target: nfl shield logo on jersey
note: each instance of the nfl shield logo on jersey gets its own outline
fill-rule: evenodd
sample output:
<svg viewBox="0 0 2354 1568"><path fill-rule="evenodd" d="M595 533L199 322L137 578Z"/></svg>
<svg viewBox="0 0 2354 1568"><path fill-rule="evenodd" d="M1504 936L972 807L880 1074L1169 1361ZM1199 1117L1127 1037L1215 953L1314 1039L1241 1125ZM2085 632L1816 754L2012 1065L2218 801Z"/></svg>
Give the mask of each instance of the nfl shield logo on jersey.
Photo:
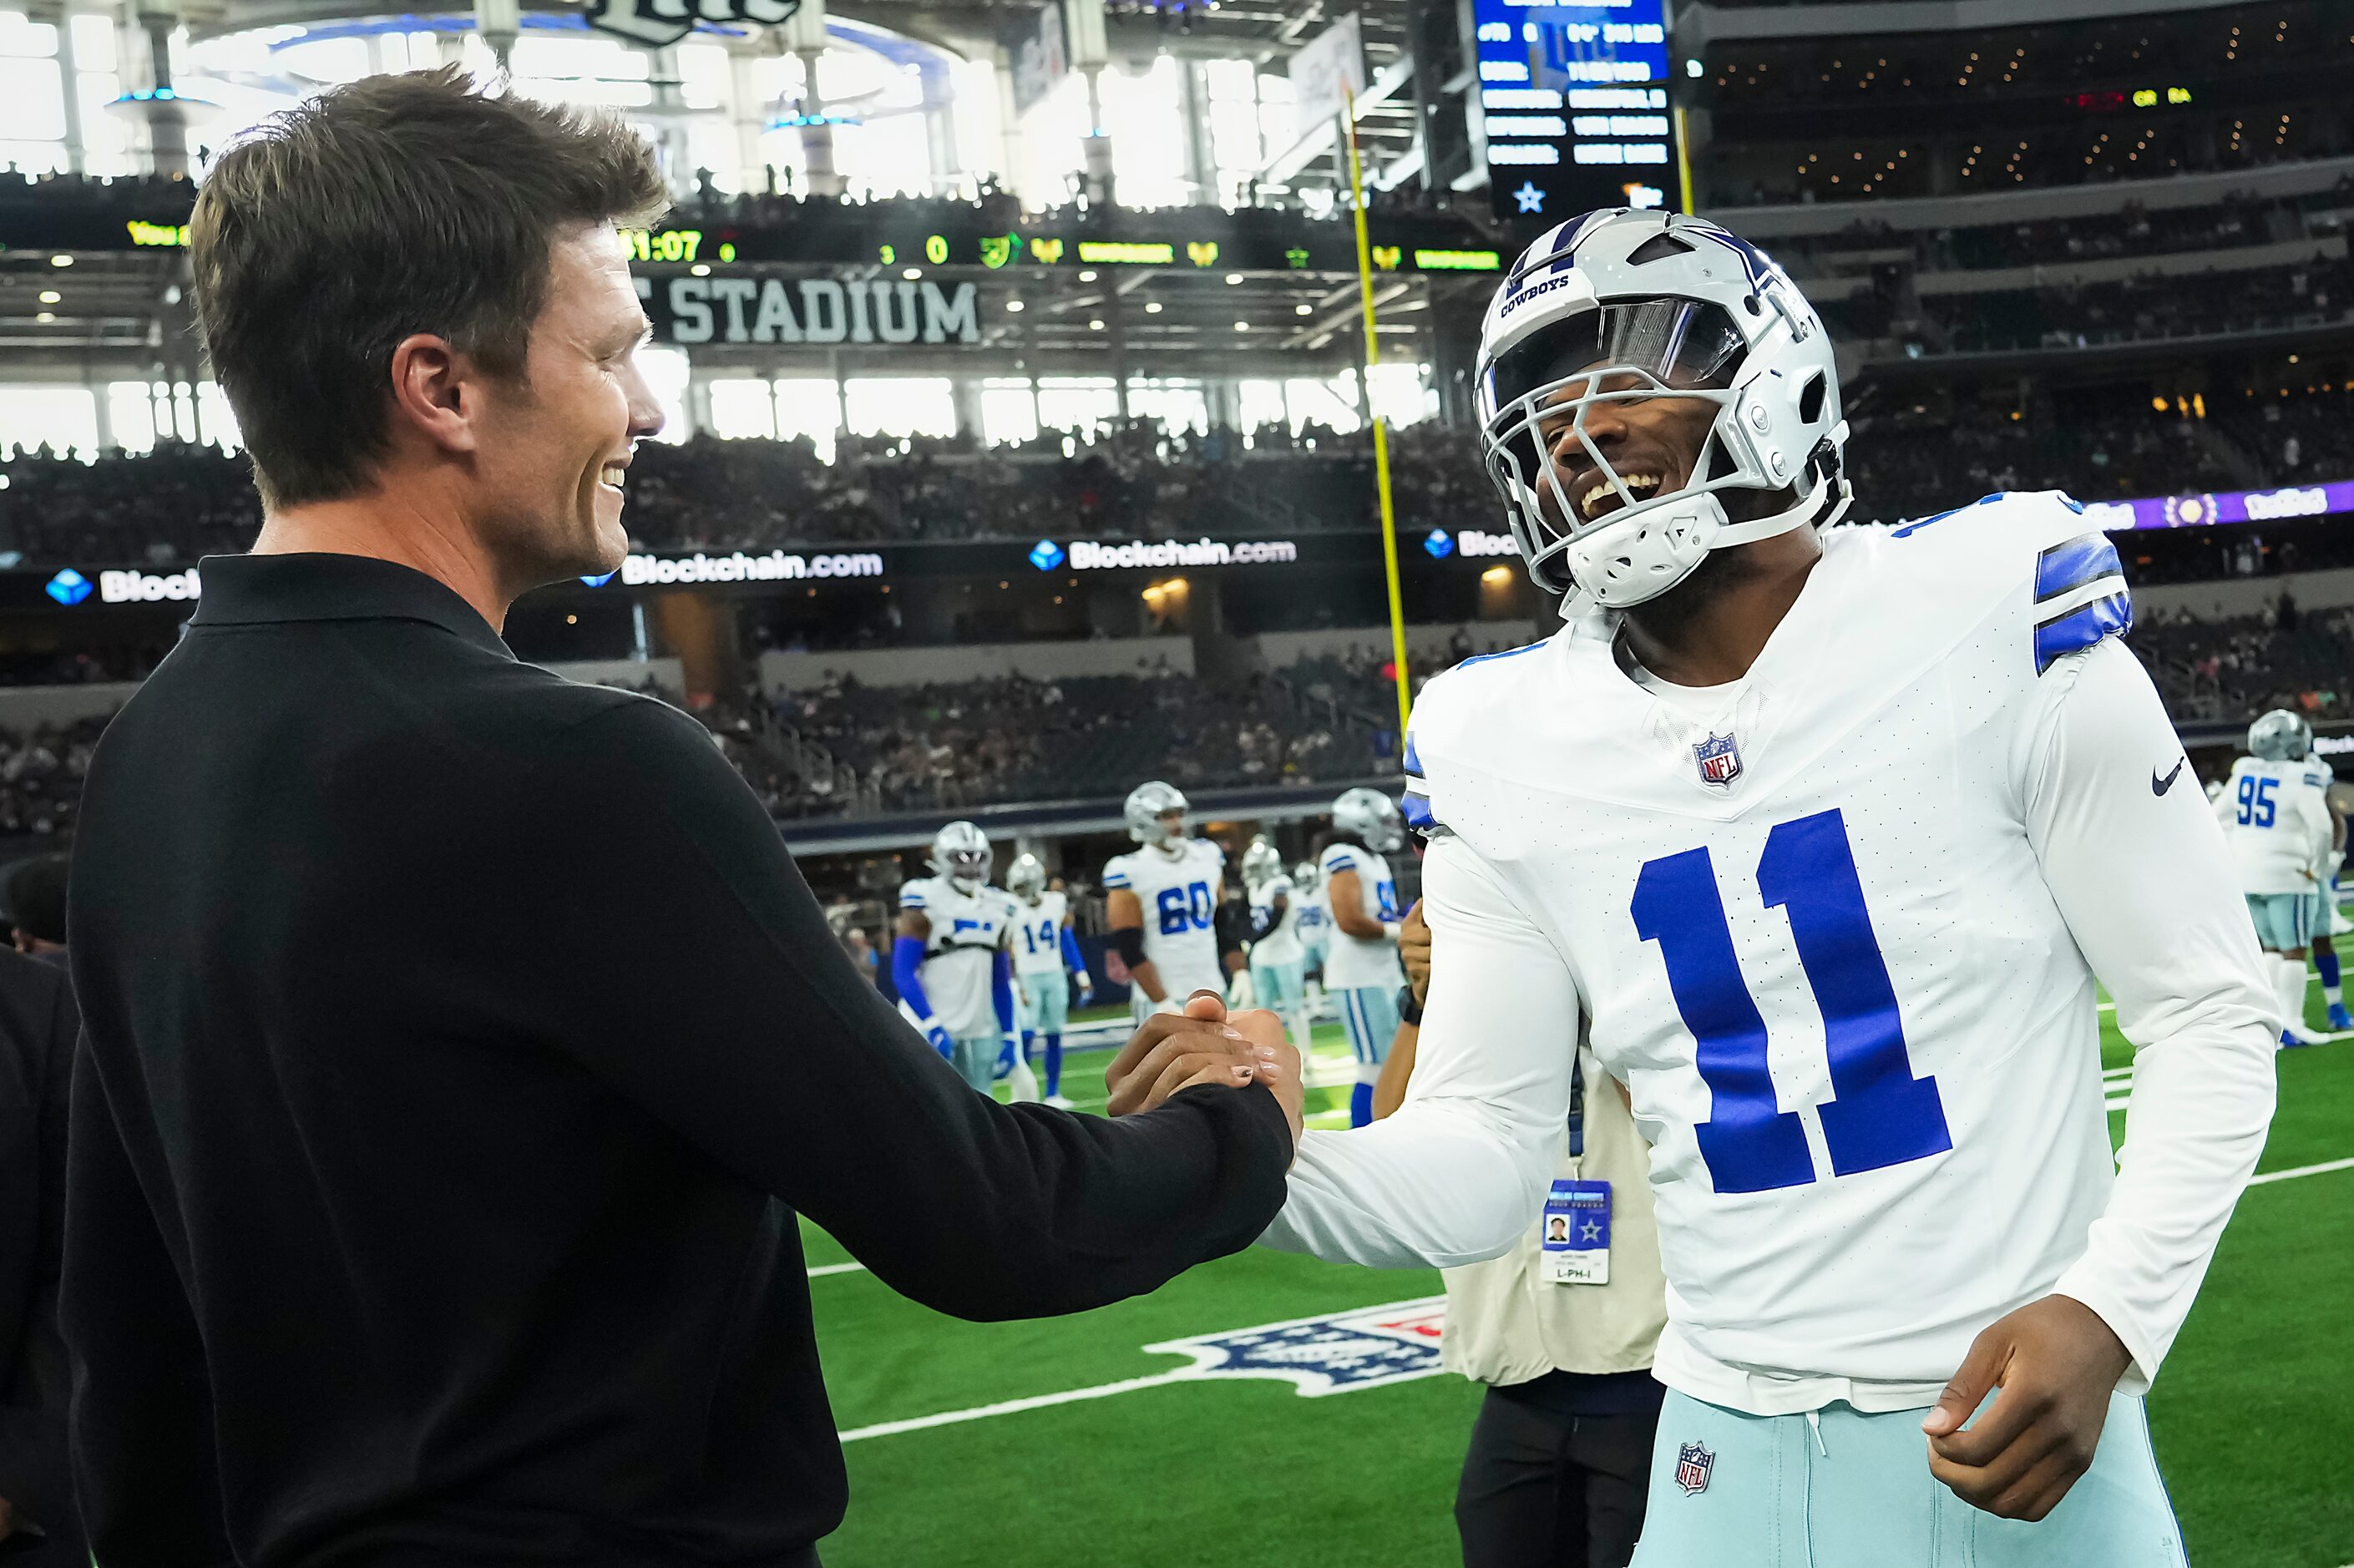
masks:
<svg viewBox="0 0 2354 1568"><path fill-rule="evenodd" d="M1695 1443L1681 1445L1679 1451L1676 1476L1677 1483L1688 1496L1696 1495L1707 1488L1712 1474L1714 1455L1701 1445Z"/></svg>
<svg viewBox="0 0 2354 1568"><path fill-rule="evenodd" d="M1735 738L1731 735L1718 736L1712 733L1705 740L1693 746L1693 750L1700 776L1703 783L1721 789L1729 787L1742 774L1743 767Z"/></svg>

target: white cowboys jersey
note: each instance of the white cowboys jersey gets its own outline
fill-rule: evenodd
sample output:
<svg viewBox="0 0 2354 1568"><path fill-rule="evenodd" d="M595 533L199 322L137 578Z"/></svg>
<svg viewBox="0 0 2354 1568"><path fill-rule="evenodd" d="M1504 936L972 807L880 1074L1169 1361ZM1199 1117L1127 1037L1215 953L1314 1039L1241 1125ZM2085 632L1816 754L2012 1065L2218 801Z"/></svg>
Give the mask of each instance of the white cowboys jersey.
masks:
<svg viewBox="0 0 2354 1568"><path fill-rule="evenodd" d="M2325 794L2332 775L2327 764L2316 760L2292 761L2239 758L2214 804L2219 820L2224 826L2240 869L2243 892L2252 895L2311 894L2326 887L2334 830Z"/></svg>
<svg viewBox="0 0 2354 1568"><path fill-rule="evenodd" d="M1394 940L1387 937L1358 938L1334 922L1324 964L1324 983L1329 989L1397 988L1405 980ZM1320 885L1330 899L1337 873L1354 872L1363 916L1378 923L1398 921L1402 916L1394 879L1385 857L1350 844L1330 845L1320 857Z"/></svg>
<svg viewBox="0 0 2354 1568"><path fill-rule="evenodd" d="M1542 644L1465 662L1425 689L1408 736L1406 819L1434 835L1423 883L1436 947L1416 1071L1404 1108L1369 1129L1306 1136L1269 1244L1370 1264L1469 1262L1508 1247L1532 1220L1555 1166L1577 1038L1626 1086L1647 1140L1670 1319L1656 1360L1660 1381L1700 1399L1766 1415L1846 1400L1867 1411L1926 1406L1994 1319L2057 1289L2094 1308L2135 1356L2125 1387L2144 1387L2180 1323L2269 1122L2275 1010L2213 818L2197 790L2152 789L2182 753L2146 674L2117 641L2131 617L2116 552L2064 496L2009 494L1900 528L1838 528L1726 719L1704 727L1644 690L1617 662L1615 616L1586 614ZM2094 969L2117 998L2119 1025L2141 1048L2123 1171L2112 1165L2102 1086Z"/></svg>
<svg viewBox="0 0 2354 1568"><path fill-rule="evenodd" d="M1034 906L1016 897L1013 901L1014 937L1012 944L1014 971L1023 975L1061 976L1066 968L1061 950L1062 927L1067 908L1067 899L1064 893L1050 890L1041 893L1039 902Z"/></svg>
<svg viewBox="0 0 2354 1568"><path fill-rule="evenodd" d="M993 959L1013 914L1014 901L1005 892L985 885L971 895L956 888L948 879L938 876L910 880L901 889L900 906L925 914L930 927L925 957L917 976L933 1011L933 1021L960 1040L1000 1034L991 982ZM903 1001L902 1012L913 1022L921 1022Z"/></svg>
<svg viewBox="0 0 2354 1568"><path fill-rule="evenodd" d="M1254 963L1270 965L1299 963L1305 959L1299 929L1304 903L1288 876L1278 875L1250 894L1251 906L1261 919L1279 896L1285 903L1284 913L1267 932L1251 945L1249 956Z"/></svg>
<svg viewBox="0 0 2354 1568"><path fill-rule="evenodd" d="M1225 992L1213 921L1225 865L1224 851L1205 840L1180 840L1174 854L1145 845L1108 861L1103 876L1106 892L1125 888L1135 893L1142 908L1142 946L1145 959L1154 965L1170 1006L1180 1006L1196 989Z"/></svg>
<svg viewBox="0 0 2354 1568"><path fill-rule="evenodd" d="M1331 927L1328 889L1320 883L1303 899L1296 918L1296 927L1303 950L1320 959L1329 948Z"/></svg>

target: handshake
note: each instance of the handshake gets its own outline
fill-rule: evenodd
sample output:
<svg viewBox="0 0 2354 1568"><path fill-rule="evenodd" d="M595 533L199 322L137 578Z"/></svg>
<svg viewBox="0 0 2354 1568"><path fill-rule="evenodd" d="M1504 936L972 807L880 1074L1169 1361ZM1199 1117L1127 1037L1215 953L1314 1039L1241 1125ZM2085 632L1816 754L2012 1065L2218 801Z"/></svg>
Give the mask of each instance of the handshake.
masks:
<svg viewBox="0 0 2354 1568"><path fill-rule="evenodd" d="M1286 1116L1296 1149L1302 1131L1304 1084L1301 1054L1288 1043L1281 1020L1274 1012L1256 1009L1229 1015L1217 993L1204 990L1194 992L1179 1014L1157 1014L1148 1020L1106 1071L1109 1114L1116 1117L1153 1109L1182 1090L1204 1085L1243 1090L1257 1085L1271 1092Z"/></svg>

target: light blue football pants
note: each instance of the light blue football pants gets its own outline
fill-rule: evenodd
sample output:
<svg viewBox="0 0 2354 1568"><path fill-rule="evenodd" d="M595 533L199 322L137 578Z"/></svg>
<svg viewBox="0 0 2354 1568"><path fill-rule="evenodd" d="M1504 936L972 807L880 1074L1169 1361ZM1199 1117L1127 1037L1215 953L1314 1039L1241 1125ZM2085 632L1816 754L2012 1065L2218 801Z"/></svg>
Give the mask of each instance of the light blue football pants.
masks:
<svg viewBox="0 0 2354 1568"><path fill-rule="evenodd" d="M1921 1424L1926 1408L1866 1415L1841 1403L1808 1414L1759 1418L1669 1392L1657 1430L1645 1523L1632 1568L2185 1568L2184 1546L2150 1446L2142 1400L2115 1393L2093 1466L2044 1520L2034 1522L1998 1518L1964 1502L1931 1474Z"/></svg>

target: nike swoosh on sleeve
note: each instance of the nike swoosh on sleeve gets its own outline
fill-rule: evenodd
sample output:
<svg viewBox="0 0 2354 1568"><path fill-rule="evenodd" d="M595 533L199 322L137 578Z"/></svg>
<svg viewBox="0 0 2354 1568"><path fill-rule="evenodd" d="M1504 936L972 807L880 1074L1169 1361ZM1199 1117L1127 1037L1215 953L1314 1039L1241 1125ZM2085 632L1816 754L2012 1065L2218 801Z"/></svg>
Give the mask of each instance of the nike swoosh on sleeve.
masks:
<svg viewBox="0 0 2354 1568"><path fill-rule="evenodd" d="M2178 761L2175 768L2161 779L2153 768L2151 785L2154 795L2162 797L2168 791L2187 764L2187 758Z"/></svg>

